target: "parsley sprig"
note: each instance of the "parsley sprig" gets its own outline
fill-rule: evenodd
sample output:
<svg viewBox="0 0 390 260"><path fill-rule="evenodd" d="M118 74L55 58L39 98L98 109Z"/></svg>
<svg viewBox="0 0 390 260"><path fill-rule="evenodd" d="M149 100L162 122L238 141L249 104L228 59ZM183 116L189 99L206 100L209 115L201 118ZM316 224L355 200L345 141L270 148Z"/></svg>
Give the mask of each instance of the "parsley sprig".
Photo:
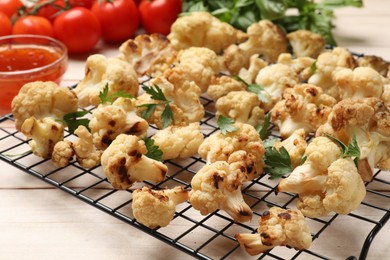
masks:
<svg viewBox="0 0 390 260"><path fill-rule="evenodd" d="M63 120L68 127L69 132L72 134L73 134L76 129L81 125L85 126L88 130L89 131L90 131L89 124L90 120L88 118L84 118L84 116L88 114L90 112L83 110L82 111L78 111L69 113L64 115Z"/></svg>
<svg viewBox="0 0 390 260"><path fill-rule="evenodd" d="M103 89L99 94L99 99L100 97L101 104L109 103L113 103L116 99L120 97L129 98L134 98L134 96L121 90L111 94L109 94L109 91L108 82Z"/></svg>
<svg viewBox="0 0 390 260"><path fill-rule="evenodd" d="M257 132L259 133L260 137L263 141L267 139L270 135L271 134L270 125L270 118L271 114L269 113L265 116L263 124L256 127Z"/></svg>
<svg viewBox="0 0 390 260"><path fill-rule="evenodd" d="M360 149L357 142L355 133L352 137L352 139L348 146L345 144L340 140L335 137L328 134L326 136L340 146L342 150L341 158L344 158L349 157L353 158L355 164L357 168L358 166L358 162L360 158Z"/></svg>
<svg viewBox="0 0 390 260"><path fill-rule="evenodd" d="M236 122L232 119L228 117L226 117L222 115L220 115L217 120L217 124L220 129L221 133L224 135L225 135L230 132L233 132L238 130L238 127L234 125L235 123Z"/></svg>
<svg viewBox="0 0 390 260"><path fill-rule="evenodd" d="M253 84L248 84L247 82L237 75L233 76L233 78L240 82L242 82L247 87L247 91L253 93L257 95L258 99L264 103L267 103L269 100L266 93L265 89L261 86L257 84L251 83Z"/></svg>
<svg viewBox="0 0 390 260"><path fill-rule="evenodd" d="M280 147L278 151L274 146L270 146L265 148L265 153L264 160L266 167L265 165L264 171L270 175L269 179L276 179L280 178L285 175L292 172L294 168L293 168L289 154L285 147Z"/></svg>
<svg viewBox="0 0 390 260"><path fill-rule="evenodd" d="M163 161L162 157L163 153L157 145L154 145L154 140L150 138L143 138L144 143L147 148L147 153L144 155L152 159L159 161Z"/></svg>
<svg viewBox="0 0 390 260"><path fill-rule="evenodd" d="M163 106L165 107L161 116L162 122L163 123L162 127L163 129L170 125L173 120L174 120L174 116L172 110L170 106L171 101L167 99L161 89L157 86L153 86L149 87L150 86L143 85L142 87L145 92L150 95L151 95L151 98L157 101L159 101L162 103L156 103L144 104L137 106L140 107L145 107L146 109L141 111L141 115L144 119L148 119L152 114L158 106Z"/></svg>

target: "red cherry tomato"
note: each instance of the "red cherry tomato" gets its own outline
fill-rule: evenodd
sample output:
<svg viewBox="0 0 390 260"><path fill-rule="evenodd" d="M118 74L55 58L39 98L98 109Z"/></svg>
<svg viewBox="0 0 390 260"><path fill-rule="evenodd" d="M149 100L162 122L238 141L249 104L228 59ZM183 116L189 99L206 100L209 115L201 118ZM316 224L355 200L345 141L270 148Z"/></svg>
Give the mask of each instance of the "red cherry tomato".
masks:
<svg viewBox="0 0 390 260"><path fill-rule="evenodd" d="M121 42L126 40L133 36L139 25L139 20L137 8L133 0L105 0L100 4L97 2L95 2L91 9L92 11L100 21L102 32L102 38L107 42Z"/></svg>
<svg viewBox="0 0 390 260"><path fill-rule="evenodd" d="M1 12L0 13L0 36L10 35L12 31L12 26L11 22L9 18L5 13Z"/></svg>
<svg viewBox="0 0 390 260"><path fill-rule="evenodd" d="M59 15L54 21L54 34L56 38L64 43L67 47L70 53L82 53L87 52L93 49L99 40L101 35L101 31L99 21L94 14L90 10L83 7L75 7L68 10Z"/></svg>
<svg viewBox="0 0 390 260"><path fill-rule="evenodd" d="M142 24L145 30L149 33L159 33L165 35L169 34L171 26L177 18L179 13L182 11L182 0L142 0L139 6L139 11Z"/></svg>
<svg viewBox="0 0 390 260"><path fill-rule="evenodd" d="M39 0L37 4L34 6L40 6L37 12L37 15L40 16L44 17L53 22L56 17L60 14L61 10L64 10L66 7L64 0L58 0L53 2L52 0ZM33 7L30 9L32 10L35 8Z"/></svg>
<svg viewBox="0 0 390 260"><path fill-rule="evenodd" d="M16 21L12 29L12 34L34 34L43 35L51 37L54 37L53 28L49 20L43 17L29 15L27 16L22 17Z"/></svg>
<svg viewBox="0 0 390 260"><path fill-rule="evenodd" d="M0 12L6 13L5 14L10 18L15 14L16 14L19 8L23 7L23 5L21 1L19 0L0 0Z"/></svg>

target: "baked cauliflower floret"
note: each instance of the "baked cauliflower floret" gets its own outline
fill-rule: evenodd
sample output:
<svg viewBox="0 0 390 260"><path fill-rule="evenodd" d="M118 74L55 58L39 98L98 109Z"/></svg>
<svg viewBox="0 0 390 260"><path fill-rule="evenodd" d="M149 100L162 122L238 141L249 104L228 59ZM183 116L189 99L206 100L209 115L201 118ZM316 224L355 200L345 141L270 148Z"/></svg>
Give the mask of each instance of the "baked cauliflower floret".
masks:
<svg viewBox="0 0 390 260"><path fill-rule="evenodd" d="M154 145L158 146L163 153L162 158L164 160L179 158L187 158L196 154L200 145L204 139L203 135L200 131L200 126L199 122L195 122L188 125L184 125L170 126L162 130L158 130L152 137L154 141Z"/></svg>
<svg viewBox="0 0 390 260"><path fill-rule="evenodd" d="M221 21L207 12L194 12L186 16L179 17L171 26L171 33L167 36L176 50L186 49L192 47L206 47L216 52L220 52L228 46L242 41L245 36L243 32L236 29L229 24Z"/></svg>
<svg viewBox="0 0 390 260"><path fill-rule="evenodd" d="M245 84L244 83L237 80L232 77L224 75L220 76L215 76L213 77L207 90L207 93L214 102L215 102L221 97L225 96L229 93L233 91L245 91L247 88Z"/></svg>
<svg viewBox="0 0 390 260"><path fill-rule="evenodd" d="M135 182L140 182L146 180L156 182L163 181L168 170L167 166L160 162L152 159L145 156L147 149L143 140L141 140L136 136L123 134L119 134L116 138L104 152L101 157L101 163L104 173L114 188L119 189L127 189Z"/></svg>
<svg viewBox="0 0 390 260"><path fill-rule="evenodd" d="M272 207L267 211L265 212L259 217L258 222L259 225L257 234L236 234L235 237L240 244L240 245L249 255L257 255L278 246L288 246L300 250L308 249L311 245L312 239L309 227L304 217L300 211L296 209L284 209L277 207Z"/></svg>
<svg viewBox="0 0 390 260"><path fill-rule="evenodd" d="M255 158L254 171L252 175L247 177L250 179L257 177L262 174L264 165L263 158L265 151L262 140L254 127L248 124L237 122L233 125L238 128L236 131L227 133L225 135L218 131L206 138L200 146L198 150L199 155L209 163L212 163L218 161L228 161L230 156L234 153L241 150L247 152L247 155Z"/></svg>
<svg viewBox="0 0 390 260"><path fill-rule="evenodd" d="M27 83L21 88L19 92L14 98L11 105L12 111L15 121L15 126L18 131L20 131L22 125L27 118L34 117L38 120L48 117L61 120L65 114L77 111L78 107L78 100L76 94L68 88L58 86L55 82L47 82L37 81L35 82Z"/></svg>
<svg viewBox="0 0 390 260"><path fill-rule="evenodd" d="M53 118L47 117L41 119L37 119L33 116L25 120L21 127L21 132L28 138L33 138L28 142L31 148L33 153L37 156L44 158L50 158L56 143L63 140L64 136L64 126Z"/></svg>
<svg viewBox="0 0 390 260"><path fill-rule="evenodd" d="M137 115L137 107L135 99L120 97L111 104L109 103L101 104L93 111L91 121L90 119L89 125L93 138L94 145L99 149L102 150L106 149L117 136L122 133L130 135L135 135L139 137L144 137L149 127L148 122L144 119Z"/></svg>
<svg viewBox="0 0 390 260"><path fill-rule="evenodd" d="M333 80L338 89L340 99L352 98L353 99L359 99L367 97L376 97L381 98L383 91L383 87L382 76L375 70L369 67L358 67L353 70L346 68L340 69L336 71L333 75Z"/></svg>
<svg viewBox="0 0 390 260"><path fill-rule="evenodd" d="M136 220L146 226L152 229L159 227L164 227L168 225L173 218L176 211L176 205L185 202L188 198L188 192L179 186L175 187L171 189L155 190L151 189L145 186L141 189L135 190L132 194L133 201L132 202L132 208L133 214Z"/></svg>
<svg viewBox="0 0 390 260"><path fill-rule="evenodd" d="M279 128L281 136L285 138L289 137L294 131L303 128L307 134L315 132L319 126L325 123L333 107L337 102L335 98L323 93L323 90L319 87L309 84L299 84L292 88L288 88L284 91L282 100L278 101L271 111L272 122Z"/></svg>
<svg viewBox="0 0 390 260"><path fill-rule="evenodd" d="M253 126L257 126L263 122L265 116L265 112L261 107L262 103L256 94L244 90L242 91L233 91L222 97L221 97L216 101L215 106L217 111L216 115L218 116L222 115L226 117L232 118L234 121L249 124Z"/></svg>
<svg viewBox="0 0 390 260"><path fill-rule="evenodd" d="M255 54L250 57L249 62L249 66L246 68L241 65L238 73L239 77L245 81L246 83L250 84L255 82L258 72L269 64L266 61L259 57L259 54Z"/></svg>
<svg viewBox="0 0 390 260"><path fill-rule="evenodd" d="M85 76L78 84L74 90L79 98L79 106L84 107L91 105L98 106L100 102L99 95L107 85L108 89L108 95L121 91L136 96L138 95L138 77L131 64L118 58L108 58L100 54L93 54L87 58L85 66Z"/></svg>
<svg viewBox="0 0 390 260"><path fill-rule="evenodd" d="M321 35L308 30L297 30L287 34L287 37L291 46L292 46L294 57L306 57L317 58L322 51L323 53L325 46L325 39Z"/></svg>
<svg viewBox="0 0 390 260"><path fill-rule="evenodd" d="M328 134L336 137L344 143L348 145L352 139L354 134L356 137L357 144L360 149L359 171L364 181L371 181L375 168L377 167L382 170L389 170L390 152L390 112L388 107L386 107L381 99L372 97L374 98L352 99L345 99L341 101L334 106L327 122L318 129L316 133L317 136Z"/></svg>
<svg viewBox="0 0 390 260"><path fill-rule="evenodd" d="M93 143L92 135L85 126L80 125L75 131L74 134L78 137L77 141L73 142L66 140L58 142L54 147L51 158L54 164L58 167L64 167L69 164L70 160L75 156L77 161L82 168L89 169L96 166L100 164L100 160L102 152L95 147Z"/></svg>
<svg viewBox="0 0 390 260"><path fill-rule="evenodd" d="M248 205L244 201L241 191L242 184L246 177L245 173L241 171L242 165L239 163L230 164L224 161L219 161L206 165L195 174L191 181L191 185L192 189L189 193L189 201L195 210L199 210L202 215L206 215L219 209L225 211L237 222L244 222L249 221L252 217L252 211Z"/></svg>
<svg viewBox="0 0 390 260"><path fill-rule="evenodd" d="M308 83L321 87L325 93L330 95L338 99L339 95L337 86L334 84L332 75L340 68L348 68L353 69L357 66L357 62L351 53L346 49L341 47L337 47L333 49L333 50L321 53L318 57L316 63L316 68L314 74L309 78Z"/></svg>
<svg viewBox="0 0 390 260"><path fill-rule="evenodd" d="M277 141L273 146L277 149L279 150L282 146L286 149L289 154L291 162L291 164L294 168L300 165L304 154L307 147L306 136L305 130L303 129L297 129L286 139L282 141Z"/></svg>
<svg viewBox="0 0 390 260"><path fill-rule="evenodd" d="M299 83L299 79L296 73L289 66L282 64L272 64L260 70L256 78L255 83L263 87L267 96L268 101L262 105L265 111L268 112L278 101L282 99L282 95L285 89L293 87Z"/></svg>
<svg viewBox="0 0 390 260"><path fill-rule="evenodd" d="M281 53L278 58L277 63L283 64L288 66L298 75L300 82L307 82L314 72L314 67L316 60L310 57L301 57L293 58L293 56L289 53Z"/></svg>
<svg viewBox="0 0 390 260"><path fill-rule="evenodd" d="M160 34L141 34L132 39L130 39L121 44L118 50L122 53L119 57L132 65L138 76L149 75L155 77L160 75L172 65L176 58L177 53L173 48L168 39L164 36Z"/></svg>
<svg viewBox="0 0 390 260"><path fill-rule="evenodd" d="M378 56L370 55L365 55L363 56L358 58L358 65L361 67L369 67L375 69L381 76L386 77L388 76L389 68L389 64L382 58Z"/></svg>

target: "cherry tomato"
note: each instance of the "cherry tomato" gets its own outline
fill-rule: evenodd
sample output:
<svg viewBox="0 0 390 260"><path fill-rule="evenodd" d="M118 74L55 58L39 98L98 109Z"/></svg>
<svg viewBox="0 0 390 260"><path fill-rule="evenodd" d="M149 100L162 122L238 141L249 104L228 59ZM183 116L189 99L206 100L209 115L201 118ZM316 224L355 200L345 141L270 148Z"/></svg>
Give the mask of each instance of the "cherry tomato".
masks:
<svg viewBox="0 0 390 260"><path fill-rule="evenodd" d="M177 19L178 15L182 10L182 0L142 0L139 6L139 11L142 24L145 30L149 33L159 33L165 35L169 34L171 26L176 19Z"/></svg>
<svg viewBox="0 0 390 260"><path fill-rule="evenodd" d="M0 0L0 11L4 13L10 18L15 14L16 14L19 8L23 7L23 5L21 1L19 0Z"/></svg>
<svg viewBox="0 0 390 260"><path fill-rule="evenodd" d="M133 36L138 27L139 23L138 13L137 8L133 0L105 0L100 4L97 2L95 2L91 9L92 11L100 21L102 32L102 38L107 42L119 42L124 41L128 39Z"/></svg>
<svg viewBox="0 0 390 260"><path fill-rule="evenodd" d="M12 29L12 34L34 34L43 35L51 37L54 37L53 28L49 20L43 17L35 16L31 15L27 15L18 19L15 23Z"/></svg>
<svg viewBox="0 0 390 260"><path fill-rule="evenodd" d="M56 38L64 43L67 47L70 53L83 53L92 50L95 46L99 40L101 35L101 31L99 21L95 15L90 10L83 7L75 7L68 10L59 15L54 21L54 34Z"/></svg>
<svg viewBox="0 0 390 260"><path fill-rule="evenodd" d="M5 13L1 12L0 13L0 36L10 35L12 31L12 26L11 22L9 18Z"/></svg>
<svg viewBox="0 0 390 260"><path fill-rule="evenodd" d="M79 6L84 7L88 9L90 9L95 1L96 0L69 0L69 4L73 7Z"/></svg>
<svg viewBox="0 0 390 260"><path fill-rule="evenodd" d="M64 0L57 0L53 2L52 0L39 0L37 4L34 6L39 6L37 13L38 16L41 16L46 18L52 22L53 22L56 17L60 14L61 10L64 10L66 7ZM31 10L35 9L33 7Z"/></svg>

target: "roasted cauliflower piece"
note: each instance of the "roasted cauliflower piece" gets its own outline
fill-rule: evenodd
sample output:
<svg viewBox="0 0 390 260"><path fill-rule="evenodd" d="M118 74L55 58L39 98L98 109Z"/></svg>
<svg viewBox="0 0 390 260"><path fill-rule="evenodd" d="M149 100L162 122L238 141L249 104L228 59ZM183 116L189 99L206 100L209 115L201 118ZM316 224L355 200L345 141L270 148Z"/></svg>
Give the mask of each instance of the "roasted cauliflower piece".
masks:
<svg viewBox="0 0 390 260"><path fill-rule="evenodd" d="M254 83L259 72L262 69L269 65L266 61L259 57L259 54L253 54L249 59L249 65L247 68L242 66L242 64L238 72L239 77L247 83L250 84Z"/></svg>
<svg viewBox="0 0 390 260"><path fill-rule="evenodd" d="M283 94L283 99L277 102L271 111L271 121L279 128L282 138L286 138L293 134L295 130L304 129L306 134L314 133L317 129L319 127L326 122L332 108L337 102L337 100L329 95L325 94L321 88L310 84L299 84L291 88L286 88Z"/></svg>
<svg viewBox="0 0 390 260"><path fill-rule="evenodd" d="M382 58L378 56L372 55L365 55L363 56L358 58L357 62L360 67L369 67L375 69L381 76L386 77L388 76L389 68L389 64Z"/></svg>
<svg viewBox="0 0 390 260"><path fill-rule="evenodd" d="M237 222L243 222L250 221L253 213L251 209L244 200L241 191L242 182L246 179L246 173L242 171L242 163L238 162L230 164L224 161L218 161L207 165L206 165L195 174L191 181L191 185L192 189L189 193L189 201L194 209L199 210L202 215L206 215L219 209L226 212Z"/></svg>
<svg viewBox="0 0 390 260"><path fill-rule="evenodd" d="M308 57L307 56L294 58L291 54L287 53L281 53L278 58L277 63L283 64L289 66L295 73L298 77L301 83L302 82L307 82L308 80L312 75L315 71L315 64L316 60L314 58Z"/></svg>
<svg viewBox="0 0 390 260"><path fill-rule="evenodd" d="M225 135L218 131L206 138L200 146L198 150L199 155L209 163L212 163L218 161L228 161L230 156L235 152L242 150L246 152L249 157L253 158L254 163L250 175L246 178L251 179L256 178L262 174L264 165L263 158L265 151L262 140L254 127L248 124L237 122L233 125L238 128L235 132L230 132Z"/></svg>
<svg viewBox="0 0 390 260"><path fill-rule="evenodd" d="M176 211L176 205L180 204L188 200L188 192L179 186L169 189L158 190L154 190L145 186L141 189L136 189L132 194L132 208L133 214L136 220L146 226L152 229L159 227L164 227L168 225L172 220Z"/></svg>
<svg viewBox="0 0 390 260"><path fill-rule="evenodd" d="M224 96L220 98L216 101L215 106L217 111L216 116L222 115L226 117L232 118L234 121L249 124L255 127L260 124L264 121L265 113L261 107L262 103L256 94L244 90L242 91L233 91Z"/></svg>
<svg viewBox="0 0 390 260"><path fill-rule="evenodd" d="M294 168L300 165L306 149L307 147L306 137L306 133L304 129L297 129L286 139L282 141L279 141L275 142L274 147L279 150L282 146L286 149L289 154L291 162L291 164Z"/></svg>
<svg viewBox="0 0 390 260"><path fill-rule="evenodd" d="M200 145L204 140L203 135L200 130L200 126L199 122L195 122L188 125L182 125L170 126L162 130L159 130L151 137L154 141L154 145L158 146L163 153L162 158L164 160L179 158L187 158L196 154Z"/></svg>
<svg viewBox="0 0 390 260"><path fill-rule="evenodd" d="M307 30L301 30L303 29L291 32L287 34L287 38L289 42L292 47L294 56L297 57L305 57L318 58L319 54L323 52L325 48L325 39L321 35L311 31Z"/></svg>
<svg viewBox="0 0 390 260"><path fill-rule="evenodd" d="M236 29L229 24L221 21L207 12L194 12L186 16L179 17L171 26L171 32L167 37L171 42L175 49L179 50L191 47L206 47L218 53L227 47L227 46L241 42L246 36L244 32Z"/></svg>
<svg viewBox="0 0 390 260"><path fill-rule="evenodd" d="M220 75L222 76L215 76L213 77L207 90L207 93L214 102L215 102L221 97L225 96L231 92L234 91L245 91L247 88L245 84L244 83L237 80L232 77L224 75Z"/></svg>
<svg viewBox="0 0 390 260"><path fill-rule="evenodd" d="M115 100L111 105L110 103L100 104L93 112L89 125L93 138L93 142L96 147L101 150L105 150L119 134L135 135L139 137L145 137L149 126L148 122L144 119L137 115L138 108L137 110L136 100L122 97Z"/></svg>
<svg viewBox="0 0 390 260"><path fill-rule="evenodd" d="M133 135L119 134L103 153L101 157L101 164L105 175L114 188L119 189L126 189L132 186L133 182L141 182L145 180L156 182L163 181L168 170L167 166L160 162L147 157L145 155L147 151L144 141Z"/></svg>
<svg viewBox="0 0 390 260"><path fill-rule="evenodd" d="M260 216L258 220L259 225L257 234L247 234L243 233L234 235L235 237L245 251L252 256L257 255L278 246L288 246L300 250L309 249L312 242L312 238L309 227L303 214L298 209L284 209L274 206Z"/></svg>
<svg viewBox="0 0 390 260"><path fill-rule="evenodd" d="M160 76L165 70L169 69L176 59L177 52L173 48L168 39L164 36L160 34L140 34L133 39L130 39L121 44L118 50L122 53L119 57L132 65L138 76L149 75L153 77Z"/></svg>
<svg viewBox="0 0 390 260"><path fill-rule="evenodd" d="M108 58L100 54L93 54L87 58L85 66L85 77L79 82L74 90L78 97L80 107L97 106L100 104L100 99L99 95L107 85L109 95L121 91L132 95L135 97L137 96L139 87L138 82L138 77L131 64L118 58Z"/></svg>

